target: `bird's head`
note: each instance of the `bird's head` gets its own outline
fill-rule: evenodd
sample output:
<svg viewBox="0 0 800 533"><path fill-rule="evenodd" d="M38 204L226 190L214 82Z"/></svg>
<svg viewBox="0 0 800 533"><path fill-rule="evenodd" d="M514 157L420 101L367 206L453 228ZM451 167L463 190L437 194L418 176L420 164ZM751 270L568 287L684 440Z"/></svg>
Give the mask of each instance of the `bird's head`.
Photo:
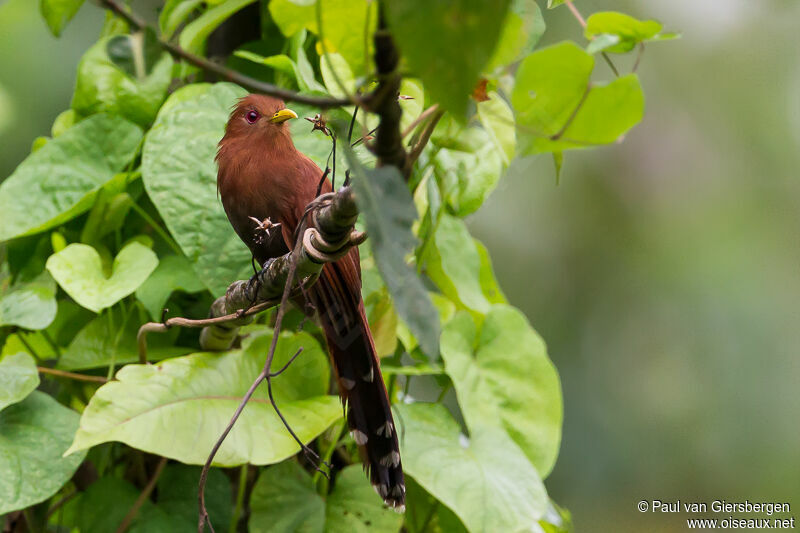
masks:
<svg viewBox="0 0 800 533"><path fill-rule="evenodd" d="M265 95L251 94L240 99L231 114L226 129L226 137L233 136L249 138L256 137L267 140L278 136L289 137L289 129L285 122L291 119L297 118L297 114L286 107L284 101Z"/></svg>

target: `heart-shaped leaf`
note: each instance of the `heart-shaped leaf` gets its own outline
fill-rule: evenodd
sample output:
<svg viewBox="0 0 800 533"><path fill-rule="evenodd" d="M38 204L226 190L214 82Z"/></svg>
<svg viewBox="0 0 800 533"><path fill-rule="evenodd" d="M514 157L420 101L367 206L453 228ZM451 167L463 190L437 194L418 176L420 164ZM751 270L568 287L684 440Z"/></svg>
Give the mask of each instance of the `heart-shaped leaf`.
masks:
<svg viewBox="0 0 800 533"><path fill-rule="evenodd" d="M221 354L199 353L163 361L155 365L127 365L116 374L117 380L106 384L95 393L84 412L70 452L113 440L123 442L138 449L172 458L188 464L204 464L209 452L260 370L266 356L270 335L256 335L246 348ZM291 427L304 442L310 441L343 415L338 397L326 395L329 376L327 358L316 340L307 333L283 334L278 342L272 370L281 368L301 346L304 352L273 383L276 402ZM261 385L215 457L215 465L272 464L297 453L299 447L278 418L267 398L266 385Z"/></svg>
<svg viewBox="0 0 800 533"><path fill-rule="evenodd" d="M27 507L45 500L57 492L71 477L85 456L85 451L68 457L62 456L78 426L79 415L56 401L45 393L34 391L23 401L10 406L0 412L0 515Z"/></svg>
<svg viewBox="0 0 800 533"><path fill-rule="evenodd" d="M544 515L548 501L544 487L535 469L517 446L502 430L488 427L472 431L470 438L461 434L459 426L442 404L416 404L395 406L399 419L403 421L404 430L399 435L404 468L423 488L451 509L471 532L496 531L527 531Z"/></svg>
<svg viewBox="0 0 800 533"><path fill-rule="evenodd" d="M39 385L40 381L34 360L29 354L22 352L3 356L0 360L0 410L25 398Z"/></svg>
<svg viewBox="0 0 800 533"><path fill-rule="evenodd" d="M85 244L75 243L54 254L47 260L46 267L56 281L77 303L90 310L97 312L114 304L135 291L147 278L158 265L158 259L154 252L140 243L133 241L123 247L113 262L110 278L106 276L103 270L100 256L94 248Z"/></svg>
<svg viewBox="0 0 800 533"><path fill-rule="evenodd" d="M385 507L370 485L360 465L350 465L337 473L334 489L326 499L316 493L310 475L296 463L288 461L269 468L262 473L253 489L250 502L251 514L248 529L254 533L293 533L300 530L309 533L365 532L372 531L391 533L398 531L402 524L402 516Z"/></svg>
<svg viewBox="0 0 800 533"><path fill-rule="evenodd" d="M559 379L554 366L547 356L545 344L520 311L505 305L493 305L479 327L465 311L458 314L444 328L441 341L442 354L447 372L453 381L461 410L469 429L495 424L503 428L521 448L543 478L549 473L555 462L560 444L562 416L562 403Z"/></svg>

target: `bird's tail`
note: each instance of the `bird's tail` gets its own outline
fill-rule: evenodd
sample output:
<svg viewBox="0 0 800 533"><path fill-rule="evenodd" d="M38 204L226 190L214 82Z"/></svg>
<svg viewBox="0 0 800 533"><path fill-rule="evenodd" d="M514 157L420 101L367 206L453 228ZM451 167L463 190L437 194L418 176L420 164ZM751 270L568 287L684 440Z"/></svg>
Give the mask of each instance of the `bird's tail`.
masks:
<svg viewBox="0 0 800 533"><path fill-rule="evenodd" d="M385 503L399 511L404 510L405 488L396 430L387 393L380 370L378 359L360 295L347 290L342 270L336 263L325 265L321 277L312 288L313 299L326 335L333 364L337 376L340 394L346 407L347 419L353 438L358 445L372 484Z"/></svg>

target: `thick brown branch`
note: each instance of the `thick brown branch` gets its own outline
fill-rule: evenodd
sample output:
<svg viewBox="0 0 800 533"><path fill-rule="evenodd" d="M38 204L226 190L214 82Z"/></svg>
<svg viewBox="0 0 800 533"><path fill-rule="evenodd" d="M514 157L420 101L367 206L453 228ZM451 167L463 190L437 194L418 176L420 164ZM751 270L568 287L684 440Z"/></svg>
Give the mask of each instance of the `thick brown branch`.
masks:
<svg viewBox="0 0 800 533"><path fill-rule="evenodd" d="M317 97L294 92L247 76L189 52L177 45L159 37L158 41L163 48L172 55L189 63L224 80L235 83L251 91L265 94L286 100L310 105L321 108L337 107L352 104L350 100L345 98ZM101 5L110 10L130 24L135 29L141 31L149 27L147 23L139 16L128 10L116 0L100 0Z"/></svg>
<svg viewBox="0 0 800 533"><path fill-rule="evenodd" d="M199 339L202 349L218 351L230 348L238 333L239 327L252 321L252 315L278 304L292 263L296 262L297 278L303 288L313 284L324 263L335 261L352 247L361 244L366 238L366 234L353 230L358 213L352 188L343 186L335 193L324 194L313 201L308 207L307 226L303 232L300 245L295 250L271 261L251 280L240 280L231 284L224 295L215 300L206 319L196 320L179 317L170 318L161 323L149 322L140 327L137 337L140 364L147 363L147 346L146 337L148 333L162 333L175 326L195 328L204 328Z"/></svg>
<svg viewBox="0 0 800 533"><path fill-rule="evenodd" d="M400 124L402 109L399 104L398 98L402 77L398 69L399 60L400 56L393 39L386 26L382 10L379 4L379 24L373 38L375 49L374 58L380 86L375 90L373 101L369 110L379 115L380 121L376 134L376 140L372 149L378 159L378 166L394 166L403 171L406 167L406 161L407 155L402 143ZM405 173L406 178L411 174Z"/></svg>

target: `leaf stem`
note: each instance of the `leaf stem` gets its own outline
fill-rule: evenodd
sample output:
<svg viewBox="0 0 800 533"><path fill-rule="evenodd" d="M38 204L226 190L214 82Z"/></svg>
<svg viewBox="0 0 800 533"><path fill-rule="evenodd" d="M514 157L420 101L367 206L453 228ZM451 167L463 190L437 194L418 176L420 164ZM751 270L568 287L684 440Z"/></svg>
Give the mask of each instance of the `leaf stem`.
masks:
<svg viewBox="0 0 800 533"><path fill-rule="evenodd" d="M167 461L167 457L162 457L159 462L151 478L129 511L116 531L116 533L124 533L131 524L139 510L153 491Z"/></svg>
<svg viewBox="0 0 800 533"><path fill-rule="evenodd" d="M573 15L582 27L586 29L587 23L586 21L578 10L574 5L571 0L565 0L565 3ZM604 59L609 66L616 77L619 77L620 75L617 69L606 52L601 52L601 54Z"/></svg>
<svg viewBox="0 0 800 533"><path fill-rule="evenodd" d="M184 255L178 244L172 238L148 213L135 202L131 201L130 204L134 211L142 217L147 223L151 225L168 246L179 255Z"/></svg>
<svg viewBox="0 0 800 533"><path fill-rule="evenodd" d="M88 375L59 370L47 367L37 366L37 369L39 373L51 375L59 377L81 381L103 383L107 383L109 379L99 376Z"/></svg>
<svg viewBox="0 0 800 533"><path fill-rule="evenodd" d="M248 464L244 464L240 468L236 501L235 506L228 530L231 533L236 533L238 524L242 510L247 486L248 468Z"/></svg>

